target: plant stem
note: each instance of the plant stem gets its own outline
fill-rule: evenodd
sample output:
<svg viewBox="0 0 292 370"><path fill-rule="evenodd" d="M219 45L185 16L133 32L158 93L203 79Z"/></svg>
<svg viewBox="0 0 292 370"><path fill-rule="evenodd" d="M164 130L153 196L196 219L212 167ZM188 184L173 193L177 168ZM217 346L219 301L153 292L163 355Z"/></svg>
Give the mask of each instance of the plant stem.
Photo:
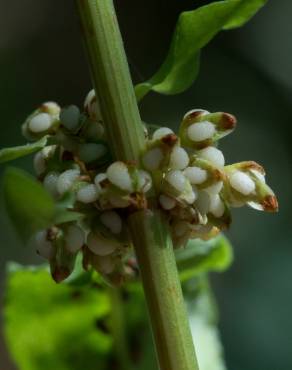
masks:
<svg viewBox="0 0 292 370"><path fill-rule="evenodd" d="M111 304L111 330L113 338L114 344L114 349L119 368L121 370L130 370L132 366L130 361L128 347L127 336L127 332L125 322L125 314L123 308L123 304L121 296L121 292L119 288L109 287L108 292Z"/></svg>
<svg viewBox="0 0 292 370"><path fill-rule="evenodd" d="M171 240L167 226L161 215L156 211L145 210L133 213L129 218L129 226L140 269L154 336L158 358L161 370L198 370L197 363L186 311L176 266ZM91 67L91 71L94 87L101 106L101 110L110 147L114 158L124 161L138 161L145 147L145 142L143 130L125 53L112 0L77 0L87 51Z"/></svg>

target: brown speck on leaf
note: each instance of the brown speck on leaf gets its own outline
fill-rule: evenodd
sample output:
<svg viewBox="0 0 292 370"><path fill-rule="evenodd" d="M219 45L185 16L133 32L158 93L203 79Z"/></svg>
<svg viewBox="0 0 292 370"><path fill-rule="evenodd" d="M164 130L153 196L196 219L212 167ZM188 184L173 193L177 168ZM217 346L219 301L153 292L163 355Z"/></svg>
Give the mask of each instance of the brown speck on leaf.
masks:
<svg viewBox="0 0 292 370"><path fill-rule="evenodd" d="M251 170L252 169L257 171L264 175L265 175L265 171L263 167L256 162L254 161L249 161L244 164L243 169Z"/></svg>
<svg viewBox="0 0 292 370"><path fill-rule="evenodd" d="M262 203L263 209L268 212L274 212L278 211L278 203L277 198L273 195L269 195L265 197Z"/></svg>

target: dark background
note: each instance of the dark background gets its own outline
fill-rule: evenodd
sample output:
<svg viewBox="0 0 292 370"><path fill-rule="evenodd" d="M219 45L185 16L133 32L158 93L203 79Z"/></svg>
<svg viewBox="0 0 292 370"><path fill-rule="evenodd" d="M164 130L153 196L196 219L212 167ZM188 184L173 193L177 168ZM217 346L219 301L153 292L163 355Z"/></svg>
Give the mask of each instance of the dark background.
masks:
<svg viewBox="0 0 292 370"><path fill-rule="evenodd" d="M166 97L153 94L145 99L141 106L141 112L145 121L177 127L183 114L191 108L205 108L210 111L222 110L235 114L240 122L236 132L222 141L221 146L225 153L227 162L253 159L264 165L268 173L267 180L278 196L281 210L277 215L264 214L248 209L235 210L232 228L228 234L234 246L235 262L229 271L221 275L213 275L213 281L221 313L220 324L228 368L234 370L292 370L292 268L291 190L292 176L291 124L292 118L291 98L292 80L292 24L291 20L292 4L290 0L270 0L265 8L249 23L243 29L222 33L203 51L200 75L195 85L187 92L177 96ZM84 96L90 88L90 82L73 1L44 0L0 1L0 108L1 130L0 147L24 143L20 131L20 125L27 115L40 103L47 100L55 100L62 105L71 103L82 104ZM207 1L149 0L117 0L116 4L121 27L135 82L150 77L164 59L178 14L183 11L209 2ZM1 291L4 286L4 272L6 261L13 260L27 264L40 262L33 252L22 247L7 218L1 197L0 214L0 247ZM0 368L5 370L13 369L6 350L0 339ZM15 165L31 170L31 158L15 161Z"/></svg>

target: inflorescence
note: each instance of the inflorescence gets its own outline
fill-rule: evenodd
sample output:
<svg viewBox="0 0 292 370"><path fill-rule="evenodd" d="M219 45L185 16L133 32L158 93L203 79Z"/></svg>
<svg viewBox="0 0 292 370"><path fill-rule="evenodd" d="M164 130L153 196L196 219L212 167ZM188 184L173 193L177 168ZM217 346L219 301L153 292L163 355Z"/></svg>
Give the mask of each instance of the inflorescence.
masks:
<svg viewBox="0 0 292 370"><path fill-rule="evenodd" d="M199 109L192 110L184 116L177 136L171 129L165 127L157 128L151 135L145 127L146 149L141 155L140 163L113 162L109 150L103 121L95 94L93 90L86 96L83 113L75 104L61 109L55 102L47 102L30 115L23 125L23 135L32 142L48 135L50 144L37 153L34 158L34 166L38 178L57 203L67 202L67 208L82 215L78 220L70 221L63 220L46 230L39 231L34 238L37 252L50 262L52 276L58 283L68 277L73 270L77 253L82 252L84 269L92 267L110 281L117 283L134 274L136 267L132 257L131 241L127 227L127 217L138 209L160 209L168 222L174 246L176 248L185 246L189 239L198 238L207 240L228 228L231 222L230 207L238 207L246 205L258 210L273 212L277 210L277 200L273 192L265 183L265 170L258 164L250 160L226 166L223 153L216 147L218 140L232 132L236 125L236 118L230 114L221 112L213 113Z"/></svg>

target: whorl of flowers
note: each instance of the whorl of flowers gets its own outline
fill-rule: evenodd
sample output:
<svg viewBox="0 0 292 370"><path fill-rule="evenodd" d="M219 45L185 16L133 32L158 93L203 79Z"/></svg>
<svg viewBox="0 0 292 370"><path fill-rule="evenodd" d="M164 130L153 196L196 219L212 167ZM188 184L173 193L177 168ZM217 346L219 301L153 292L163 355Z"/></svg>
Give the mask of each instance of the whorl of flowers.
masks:
<svg viewBox="0 0 292 370"><path fill-rule="evenodd" d="M63 220L47 230L43 230L36 234L34 239L38 254L49 260L53 278L59 282L69 276L74 267L76 256L80 251L83 255L83 265L85 269L92 267L114 283L118 283L135 272L136 267L131 257L131 242L127 228L127 216L138 209L161 209L168 221L175 249L184 246L190 238L210 239L231 224L230 207L237 207L247 205L258 210L277 211L277 200L271 189L266 185L264 169L255 162L249 161L226 166L223 154L216 146L218 140L233 131L237 122L234 116L223 112L213 113L199 109L188 112L183 118L178 135L166 127L158 128L150 135L145 128L146 140L146 150L141 155L141 163L126 163L119 161L113 162L108 149L103 122L96 97L92 89L85 100L83 113L74 104L61 109L55 102L46 102L30 116L23 125L23 133L28 140L37 140L48 134L52 145L48 145L35 155L34 165L37 176L47 190L58 203L67 204L67 208L82 214L78 221Z"/></svg>

